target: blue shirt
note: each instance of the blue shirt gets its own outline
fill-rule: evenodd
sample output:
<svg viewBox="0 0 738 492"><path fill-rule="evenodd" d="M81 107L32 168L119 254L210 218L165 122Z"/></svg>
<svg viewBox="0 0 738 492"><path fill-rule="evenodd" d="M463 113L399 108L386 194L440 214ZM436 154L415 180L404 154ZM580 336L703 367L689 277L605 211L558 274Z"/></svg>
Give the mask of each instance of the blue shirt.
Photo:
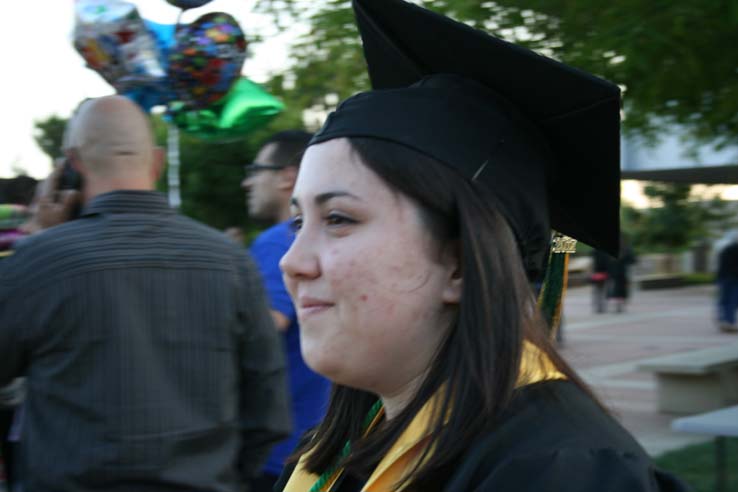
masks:
<svg viewBox="0 0 738 492"><path fill-rule="evenodd" d="M263 279L272 309L278 311L291 321L284 335L288 367L289 383L292 399L293 432L290 437L275 446L264 468L264 472L274 475L280 475L285 461L295 448L302 434L319 423L325 412L330 391L330 382L307 367L301 355L298 323L294 306L283 282L279 262L292 243L294 236L289 221L275 225L260 234L251 246L251 253Z"/></svg>

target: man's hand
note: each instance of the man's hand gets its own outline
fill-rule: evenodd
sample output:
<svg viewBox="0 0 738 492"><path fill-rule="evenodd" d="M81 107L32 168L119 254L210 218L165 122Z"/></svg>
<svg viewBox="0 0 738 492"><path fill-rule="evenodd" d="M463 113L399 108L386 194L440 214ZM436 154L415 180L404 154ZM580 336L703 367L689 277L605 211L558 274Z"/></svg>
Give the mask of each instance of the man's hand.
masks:
<svg viewBox="0 0 738 492"><path fill-rule="evenodd" d="M270 309L270 313L274 322L276 329L280 332L286 332L289 327L290 323L290 319L281 312L276 310Z"/></svg>
<svg viewBox="0 0 738 492"><path fill-rule="evenodd" d="M58 190L59 180L63 165L63 159L58 159L53 170L47 178L38 185L31 208L32 216L28 221L19 227L21 231L31 234L67 221L72 217L72 212L81 200L81 192L74 190Z"/></svg>

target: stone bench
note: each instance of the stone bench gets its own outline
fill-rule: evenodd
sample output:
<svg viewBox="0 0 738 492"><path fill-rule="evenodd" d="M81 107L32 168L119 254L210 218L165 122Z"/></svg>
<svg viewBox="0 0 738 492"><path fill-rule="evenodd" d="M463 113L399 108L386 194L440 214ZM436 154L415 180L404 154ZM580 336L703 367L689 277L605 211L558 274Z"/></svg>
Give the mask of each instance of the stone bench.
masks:
<svg viewBox="0 0 738 492"><path fill-rule="evenodd" d="M687 285L684 276L680 274L654 274L652 275L643 275L636 278L635 280L638 284L641 290L648 290L663 289L679 287L683 287Z"/></svg>
<svg viewBox="0 0 738 492"><path fill-rule="evenodd" d="M732 343L724 346L687 352L644 360L638 364L638 370L652 372L656 374L658 389L658 410L667 413L689 414L705 412L732 405L738 404L738 344Z"/></svg>

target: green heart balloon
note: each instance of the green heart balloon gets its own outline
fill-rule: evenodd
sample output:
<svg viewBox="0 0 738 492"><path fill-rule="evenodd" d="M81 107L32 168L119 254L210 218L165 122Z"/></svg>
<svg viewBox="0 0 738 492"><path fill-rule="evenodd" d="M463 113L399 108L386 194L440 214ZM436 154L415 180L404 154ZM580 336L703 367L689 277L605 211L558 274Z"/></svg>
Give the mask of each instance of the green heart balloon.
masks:
<svg viewBox="0 0 738 492"><path fill-rule="evenodd" d="M224 97L214 104L204 109L188 109L182 102L174 102L169 105L168 112L175 124L183 131L205 138L221 139L242 137L249 132L265 125L284 109L284 104L257 84L243 77L238 80Z"/></svg>

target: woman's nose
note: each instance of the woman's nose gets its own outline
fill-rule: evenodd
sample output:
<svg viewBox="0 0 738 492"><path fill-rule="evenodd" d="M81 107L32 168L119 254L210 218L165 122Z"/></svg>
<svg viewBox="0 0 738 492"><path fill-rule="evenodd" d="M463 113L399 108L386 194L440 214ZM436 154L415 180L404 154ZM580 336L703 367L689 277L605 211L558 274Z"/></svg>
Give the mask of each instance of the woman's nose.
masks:
<svg viewBox="0 0 738 492"><path fill-rule="evenodd" d="M306 231L300 231L289 249L281 259L279 264L284 276L286 280L291 279L312 279L320 276L320 265L316 242L309 235Z"/></svg>

